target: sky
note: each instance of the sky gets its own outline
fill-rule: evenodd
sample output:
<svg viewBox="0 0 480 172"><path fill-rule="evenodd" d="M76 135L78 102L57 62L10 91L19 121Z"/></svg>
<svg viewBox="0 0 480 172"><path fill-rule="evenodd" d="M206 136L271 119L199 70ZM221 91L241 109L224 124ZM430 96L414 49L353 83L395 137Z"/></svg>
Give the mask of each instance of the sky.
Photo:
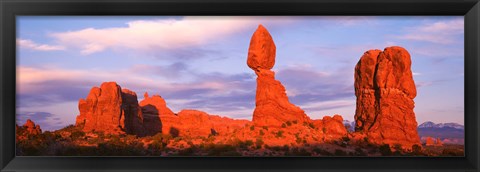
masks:
<svg viewBox="0 0 480 172"><path fill-rule="evenodd" d="M17 16L17 123L21 125L28 119L34 120L44 130L56 130L75 123L75 118L79 114L78 100L87 96L91 88L107 81L115 81L123 88L127 88L137 93L140 102L145 92L161 95L175 113L183 109L197 109L211 114L251 120L255 104L256 76L246 63L250 38L260 23L267 28L274 39L277 49L275 67L276 77L286 88L290 101L303 109L313 119L340 114L344 119L352 121L355 113L354 76L354 67L364 52L373 49L383 49L390 46L401 46L407 49L411 55L413 76L417 87L414 110L418 124L428 121L438 123L455 122L464 125L464 16L244 16L94 16Z"/></svg>

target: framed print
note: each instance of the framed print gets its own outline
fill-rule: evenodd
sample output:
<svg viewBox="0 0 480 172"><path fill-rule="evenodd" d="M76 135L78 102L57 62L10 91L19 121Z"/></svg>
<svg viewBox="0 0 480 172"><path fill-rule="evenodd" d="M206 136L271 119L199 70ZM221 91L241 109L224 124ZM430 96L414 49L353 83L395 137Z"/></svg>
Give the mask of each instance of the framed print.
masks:
<svg viewBox="0 0 480 172"><path fill-rule="evenodd" d="M390 1L386 2L322 1L203 1L105 1L68 1L2 1L2 27L1 142L1 171L58 170L99 171L120 170L135 171L270 170L289 171L306 170L349 171L354 170L447 171L478 171L478 106L479 8L478 1Z"/></svg>

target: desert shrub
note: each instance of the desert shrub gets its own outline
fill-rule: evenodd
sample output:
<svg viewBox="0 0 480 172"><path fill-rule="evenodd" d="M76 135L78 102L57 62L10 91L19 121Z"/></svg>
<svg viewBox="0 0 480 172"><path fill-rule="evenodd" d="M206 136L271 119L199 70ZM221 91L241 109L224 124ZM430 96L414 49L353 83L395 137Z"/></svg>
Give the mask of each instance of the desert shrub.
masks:
<svg viewBox="0 0 480 172"><path fill-rule="evenodd" d="M313 129L315 129L315 127L313 123L308 123L308 126Z"/></svg>
<svg viewBox="0 0 480 172"><path fill-rule="evenodd" d="M85 132L81 131L74 131L72 132L70 137L74 140L82 138L85 136Z"/></svg>
<svg viewBox="0 0 480 172"><path fill-rule="evenodd" d="M308 126L308 122L303 122L303 126Z"/></svg>
<svg viewBox="0 0 480 172"><path fill-rule="evenodd" d="M291 126L292 124L292 122L291 121L287 121L286 124L287 126Z"/></svg>
<svg viewBox="0 0 480 172"><path fill-rule="evenodd" d="M354 155L359 156L367 156L367 153L363 151L364 150L358 147L354 149L356 150L355 151Z"/></svg>
<svg viewBox="0 0 480 172"><path fill-rule="evenodd" d="M213 144L209 146L209 148L208 155L213 156L237 156L241 155L241 154L237 152L235 147L231 145L219 144Z"/></svg>
<svg viewBox="0 0 480 172"><path fill-rule="evenodd" d="M190 148L186 148L186 149L179 150L178 155L181 156L190 156L194 154L194 150L191 146Z"/></svg>
<svg viewBox="0 0 480 172"><path fill-rule="evenodd" d="M260 129L259 134L262 136L265 134L262 129L261 131Z"/></svg>
<svg viewBox="0 0 480 172"><path fill-rule="evenodd" d="M261 138L257 138L255 144L257 149L261 148L264 143L263 139Z"/></svg>
<svg viewBox="0 0 480 172"><path fill-rule="evenodd" d="M443 150L441 156L464 156L464 151L461 149L450 148L446 148L444 149Z"/></svg>
<svg viewBox="0 0 480 172"><path fill-rule="evenodd" d="M296 139L296 143L300 144L301 142L302 144L302 139L298 137Z"/></svg>
<svg viewBox="0 0 480 172"><path fill-rule="evenodd" d="M344 151L339 149L335 149L334 155L337 156L346 156L347 154L348 153Z"/></svg>
<svg viewBox="0 0 480 172"><path fill-rule="evenodd" d="M246 146L251 146L255 143L251 140L246 140L245 143Z"/></svg>
<svg viewBox="0 0 480 172"><path fill-rule="evenodd" d="M286 124L284 123L282 123L281 127L284 128L286 128Z"/></svg>
<svg viewBox="0 0 480 172"><path fill-rule="evenodd" d="M253 131L255 129L253 124L251 127L250 125L250 130Z"/></svg>
<svg viewBox="0 0 480 172"><path fill-rule="evenodd" d="M268 131L268 127L266 126L261 127L263 128L263 129Z"/></svg>
<svg viewBox="0 0 480 172"><path fill-rule="evenodd" d="M423 154L422 151L422 147L419 145L413 145L412 148L412 154L415 155L422 155Z"/></svg>
<svg viewBox="0 0 480 172"><path fill-rule="evenodd" d="M283 136L284 131L281 130L276 133L276 138L284 137Z"/></svg>
<svg viewBox="0 0 480 172"><path fill-rule="evenodd" d="M293 124L297 124L298 122L299 121L295 120L294 119Z"/></svg>
<svg viewBox="0 0 480 172"><path fill-rule="evenodd" d="M383 144L385 145L381 145L379 148L380 153L384 156L391 156L392 154L392 152L389 145L387 144Z"/></svg>
<svg viewBox="0 0 480 172"><path fill-rule="evenodd" d="M325 155L329 156L334 155L332 153L320 148L317 147L312 150L312 151L316 153L321 155Z"/></svg>
<svg viewBox="0 0 480 172"><path fill-rule="evenodd" d="M325 134L327 130L324 126L322 129L323 134L324 132Z"/></svg>
<svg viewBox="0 0 480 172"><path fill-rule="evenodd" d="M305 149L303 148L299 148L295 147L297 148L292 148L288 154L288 155L297 156L312 156L310 155L312 154Z"/></svg>
<svg viewBox="0 0 480 172"><path fill-rule="evenodd" d="M403 150L401 145L399 144L394 144L393 148L398 151L402 151Z"/></svg>

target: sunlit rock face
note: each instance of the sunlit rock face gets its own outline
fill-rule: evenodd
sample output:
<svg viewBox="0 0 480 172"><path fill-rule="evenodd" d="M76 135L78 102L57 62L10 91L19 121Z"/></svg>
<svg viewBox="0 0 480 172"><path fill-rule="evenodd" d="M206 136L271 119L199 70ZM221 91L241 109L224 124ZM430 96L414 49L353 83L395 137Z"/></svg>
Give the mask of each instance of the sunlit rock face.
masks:
<svg viewBox="0 0 480 172"><path fill-rule="evenodd" d="M253 123L258 126L274 126L278 127L287 121L310 122L309 118L302 109L289 102L285 88L279 81L275 79L275 73L271 70L275 63L276 47L271 36L264 26L260 25L254 33L251 39L250 45L248 53L247 64L252 70L254 70L257 76L256 105L253 116Z"/></svg>
<svg viewBox="0 0 480 172"><path fill-rule="evenodd" d="M79 109L80 113L76 119L76 125L82 127L82 131L102 131L106 133L115 134L127 133L130 134L137 134L142 135L143 129L143 118L139 108L136 94L132 91L126 89L122 90L122 88L114 82L106 82L101 84L100 88L98 87L93 87L88 95L86 99L79 99Z"/></svg>
<svg viewBox="0 0 480 172"><path fill-rule="evenodd" d="M41 127L37 124L36 124L31 120L29 119L28 118L26 122L22 127L27 130L25 131L30 135L37 135L42 133Z"/></svg>
<svg viewBox="0 0 480 172"><path fill-rule="evenodd" d="M414 145L420 145L420 140L417 130L417 123L415 117L413 100L416 96L416 87L412 76L410 54L402 47L395 46L386 48L384 51L376 50L367 51L360 59L355 68L355 93L357 100L355 118L355 131L365 133L370 141L378 144L401 145L404 149L409 149Z"/></svg>

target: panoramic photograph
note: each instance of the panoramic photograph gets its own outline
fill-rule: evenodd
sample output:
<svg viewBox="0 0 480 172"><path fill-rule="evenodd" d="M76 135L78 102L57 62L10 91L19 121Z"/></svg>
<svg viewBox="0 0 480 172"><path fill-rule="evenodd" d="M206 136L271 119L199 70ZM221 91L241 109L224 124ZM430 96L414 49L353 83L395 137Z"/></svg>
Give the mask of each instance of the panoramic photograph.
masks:
<svg viewBox="0 0 480 172"><path fill-rule="evenodd" d="M16 156L173 156L204 157L229 156L262 157L313 156L420 156L437 157L464 156L464 16L17 16L16 52Z"/></svg>

